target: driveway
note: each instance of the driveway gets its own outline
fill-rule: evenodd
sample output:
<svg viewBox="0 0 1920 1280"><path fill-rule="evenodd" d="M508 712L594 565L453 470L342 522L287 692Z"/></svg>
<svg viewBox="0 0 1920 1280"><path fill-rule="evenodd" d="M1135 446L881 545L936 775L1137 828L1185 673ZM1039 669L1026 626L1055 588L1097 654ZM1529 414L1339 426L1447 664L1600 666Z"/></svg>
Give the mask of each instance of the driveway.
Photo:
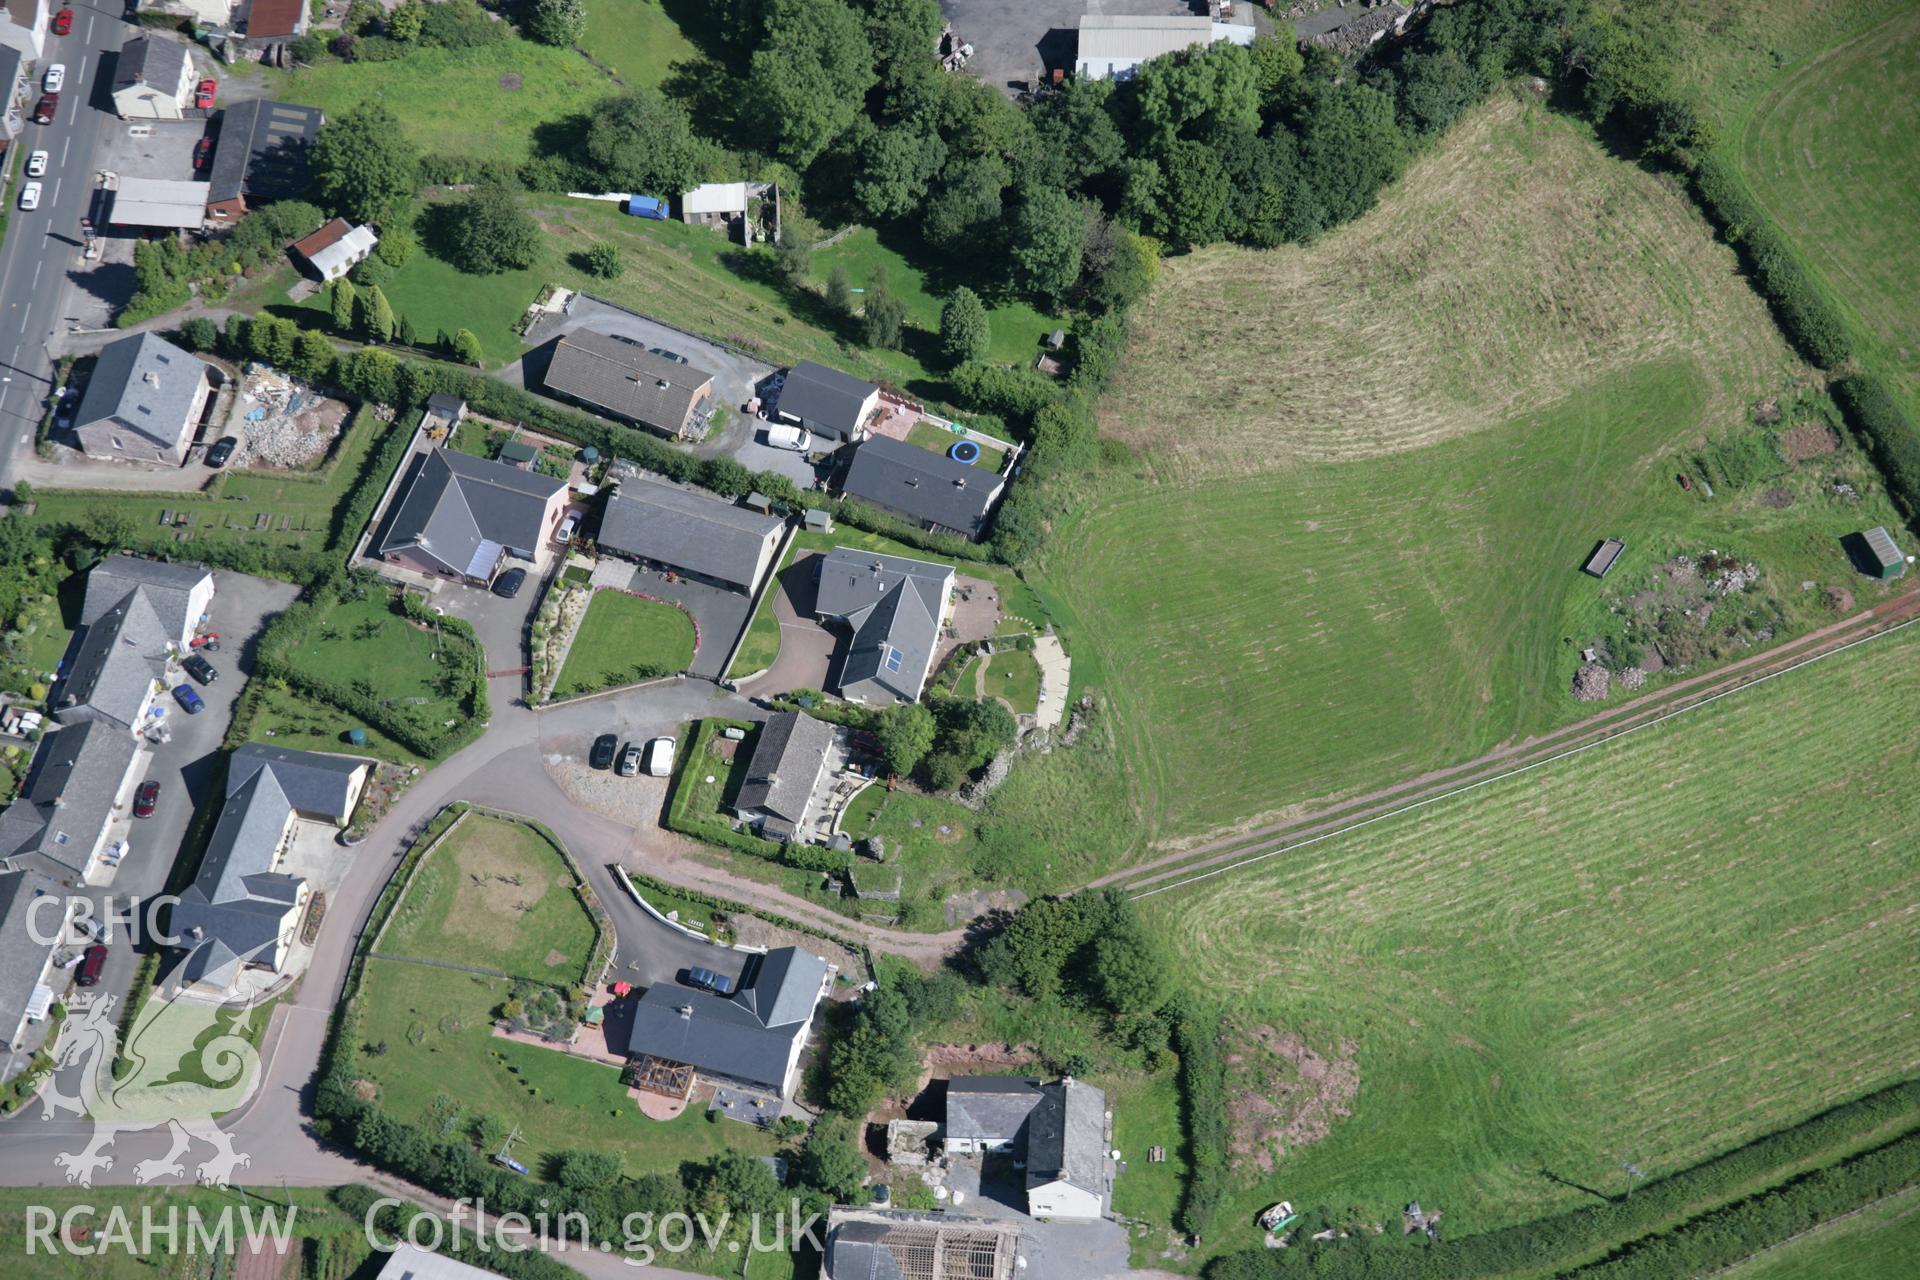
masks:
<svg viewBox="0 0 1920 1280"><path fill-rule="evenodd" d="M799 689L826 690L838 637L812 617L817 585L818 552L798 557L780 573L772 604L780 629L780 648L774 663L766 672L741 686L762 697Z"/></svg>
<svg viewBox="0 0 1920 1280"><path fill-rule="evenodd" d="M542 596L543 580L536 565L515 559L510 564L527 570L528 577L514 598L505 600L487 589L443 581L431 599L432 604L472 625L483 649L485 670L510 673L494 677L488 683L489 701L495 705L519 700L524 692L524 678L519 672L528 664L527 641L530 617ZM546 572L557 572L564 558L556 554L546 557Z"/></svg>
<svg viewBox="0 0 1920 1280"><path fill-rule="evenodd" d="M990 1218L1018 1220L1023 1226L1022 1253L1027 1264L1026 1274L1051 1280L1104 1280L1131 1275L1126 1229L1114 1221L1056 1222L1035 1220L1027 1215L1024 1181L1005 1159L988 1159L984 1182L981 1160L953 1160L948 1185L965 1196L964 1211Z"/></svg>

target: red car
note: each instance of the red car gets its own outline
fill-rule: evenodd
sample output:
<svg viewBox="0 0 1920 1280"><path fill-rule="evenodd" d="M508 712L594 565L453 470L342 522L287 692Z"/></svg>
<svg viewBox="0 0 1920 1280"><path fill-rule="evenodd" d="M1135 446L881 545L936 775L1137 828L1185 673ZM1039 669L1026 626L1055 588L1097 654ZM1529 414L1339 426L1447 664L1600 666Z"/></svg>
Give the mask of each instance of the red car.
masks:
<svg viewBox="0 0 1920 1280"><path fill-rule="evenodd" d="M64 36L70 34L75 14L71 8L63 8L56 13L52 20L51 30L54 35Z"/></svg>
<svg viewBox="0 0 1920 1280"><path fill-rule="evenodd" d="M136 792L133 808L134 817L142 819L150 818L154 814L160 792L160 782L151 780L143 783Z"/></svg>
<svg viewBox="0 0 1920 1280"><path fill-rule="evenodd" d="M59 101L59 93L44 93L33 109L32 118L35 123L43 125L53 124Z"/></svg>
<svg viewBox="0 0 1920 1280"><path fill-rule="evenodd" d="M196 142L192 157L192 164L196 171L204 170L211 159L214 143L212 137L203 137Z"/></svg>
<svg viewBox="0 0 1920 1280"><path fill-rule="evenodd" d="M106 946L96 945L87 948L83 954L83 959L76 976L76 985L83 988L95 986L99 983L110 950Z"/></svg>
<svg viewBox="0 0 1920 1280"><path fill-rule="evenodd" d="M200 80L196 88L195 99L195 107L202 109L210 108L214 105L217 88L217 81L212 78Z"/></svg>

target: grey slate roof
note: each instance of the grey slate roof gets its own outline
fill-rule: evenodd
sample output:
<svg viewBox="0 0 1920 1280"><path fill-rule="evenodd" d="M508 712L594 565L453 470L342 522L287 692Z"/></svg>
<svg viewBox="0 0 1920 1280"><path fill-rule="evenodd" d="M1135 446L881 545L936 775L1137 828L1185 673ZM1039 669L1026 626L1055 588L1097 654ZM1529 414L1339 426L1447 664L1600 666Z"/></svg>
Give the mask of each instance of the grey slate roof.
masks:
<svg viewBox="0 0 1920 1280"><path fill-rule="evenodd" d="M36 871L22 871L0 874L0 1037L10 1037L25 1017L27 1005L45 970L56 945L52 942L35 942L27 918L31 903L41 895L61 893L59 884ZM54 914L45 910L43 921Z"/></svg>
<svg viewBox="0 0 1920 1280"><path fill-rule="evenodd" d="M851 1221L831 1227L824 1257L825 1280L906 1280L886 1242L890 1230L883 1224L865 1221Z"/></svg>
<svg viewBox="0 0 1920 1280"><path fill-rule="evenodd" d="M547 388L621 417L671 433L680 432L697 397L713 383L711 371L658 356L638 343L580 328L559 337L543 381Z"/></svg>
<svg viewBox="0 0 1920 1280"><path fill-rule="evenodd" d="M735 810L760 810L783 820L791 827L802 821L834 735L830 725L796 711L773 715L763 724L744 780L736 797Z"/></svg>
<svg viewBox="0 0 1920 1280"><path fill-rule="evenodd" d="M172 92L176 90L189 59L185 47L177 42L148 36L126 42L120 51L113 88L117 91L139 83Z"/></svg>
<svg viewBox="0 0 1920 1280"><path fill-rule="evenodd" d="M353 797L354 775L368 766L362 759L249 743L237 749L229 759L228 790L230 794L262 770L271 772L291 808L304 816L325 818L342 825L351 816L347 805Z"/></svg>
<svg viewBox="0 0 1920 1280"><path fill-rule="evenodd" d="M0 46L0 94L8 93L20 83L23 57L21 50L8 46Z"/></svg>
<svg viewBox="0 0 1920 1280"><path fill-rule="evenodd" d="M786 376L777 399L777 411L846 437L861 425L860 411L866 400L877 389L874 384L812 361L803 360L794 365Z"/></svg>
<svg viewBox="0 0 1920 1280"><path fill-rule="evenodd" d="M665 564L751 591L757 584L784 522L776 517L760 514L700 491L686 489L646 477L624 478L607 503L598 538L599 545L620 553Z"/></svg>
<svg viewBox="0 0 1920 1280"><path fill-rule="evenodd" d="M95 424L110 422L168 448L176 447L188 428L188 417L195 399L207 379L209 366L189 353L149 332L118 339L102 349L85 391L74 424L76 431Z"/></svg>
<svg viewBox="0 0 1920 1280"><path fill-rule="evenodd" d="M824 559L818 586L816 610L821 616L843 618L855 631L838 681L843 697L870 697L882 692L909 701L918 699L939 640L940 621L953 583L954 570L946 565L838 547Z"/></svg>
<svg viewBox="0 0 1920 1280"><path fill-rule="evenodd" d="M243 197L257 201L303 196L310 184L309 150L325 117L321 109L256 98L224 108L218 144L209 174L209 203L219 203Z"/></svg>
<svg viewBox="0 0 1920 1280"><path fill-rule="evenodd" d="M97 840L113 816L114 802L138 751L138 744L127 731L105 721L83 721L48 732L41 740L22 791L0 816L0 856L57 875L80 876Z"/></svg>
<svg viewBox="0 0 1920 1280"><path fill-rule="evenodd" d="M743 976L741 988L727 998L662 982L648 988L636 1003L628 1046L629 1056L647 1055L689 1065L700 1070L776 1090L783 1089L786 1065L796 1037L803 1035L830 968L824 959L791 947L771 951Z"/></svg>
<svg viewBox="0 0 1920 1280"><path fill-rule="evenodd" d="M1101 1196L1105 1191L1105 1093L1092 1085L1069 1078L1046 1087L1042 1103L1031 1113L1026 1149L1027 1186L1030 1190L1058 1180Z"/></svg>
<svg viewBox="0 0 1920 1280"><path fill-rule="evenodd" d="M54 705L55 716L68 722L91 715L109 718L131 731L156 681L165 675L169 636L144 588L135 588L85 625L78 638L73 657Z"/></svg>
<svg viewBox="0 0 1920 1280"><path fill-rule="evenodd" d="M565 481L438 447L418 456L412 473L395 502L375 553L381 557L400 550L418 550L457 573L484 576L472 570L487 543L529 559L538 547L548 499L565 487Z"/></svg>
<svg viewBox="0 0 1920 1280"><path fill-rule="evenodd" d="M313 812L331 817L345 802L349 777L364 761L249 743L230 758L224 805L195 879L173 907L169 929L189 947L189 954L175 974L186 981L230 985L237 970L276 947L281 919L297 901L302 879L271 869L290 815Z"/></svg>
<svg viewBox="0 0 1920 1280"><path fill-rule="evenodd" d="M847 495L922 522L978 539L991 509L1005 485L1002 476L890 437L875 437L858 445L841 489Z"/></svg>
<svg viewBox="0 0 1920 1280"><path fill-rule="evenodd" d="M948 1083L946 1102L945 1129L948 1138L999 1143L1018 1140L1031 1115L1043 1098L1044 1085L1041 1080L1002 1076L953 1077Z"/></svg>
<svg viewBox="0 0 1920 1280"><path fill-rule="evenodd" d="M207 569L198 566L116 555L99 561L88 573L80 623L87 625L121 601L129 591L141 588L170 637L184 642L200 619L189 615L191 593L211 575Z"/></svg>

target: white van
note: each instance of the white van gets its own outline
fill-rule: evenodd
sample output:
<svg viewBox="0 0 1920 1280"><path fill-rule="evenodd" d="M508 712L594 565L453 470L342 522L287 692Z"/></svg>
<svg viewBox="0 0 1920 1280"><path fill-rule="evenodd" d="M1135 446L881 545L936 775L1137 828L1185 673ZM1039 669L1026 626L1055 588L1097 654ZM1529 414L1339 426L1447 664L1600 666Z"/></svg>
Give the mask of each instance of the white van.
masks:
<svg viewBox="0 0 1920 1280"><path fill-rule="evenodd" d="M812 444L811 433L804 428L788 425L770 425L766 431L767 444L774 448L799 452L810 451Z"/></svg>
<svg viewBox="0 0 1920 1280"><path fill-rule="evenodd" d="M658 777L668 777L672 770L676 743L673 737L663 736L653 739L648 745L646 759L646 770L649 776Z"/></svg>

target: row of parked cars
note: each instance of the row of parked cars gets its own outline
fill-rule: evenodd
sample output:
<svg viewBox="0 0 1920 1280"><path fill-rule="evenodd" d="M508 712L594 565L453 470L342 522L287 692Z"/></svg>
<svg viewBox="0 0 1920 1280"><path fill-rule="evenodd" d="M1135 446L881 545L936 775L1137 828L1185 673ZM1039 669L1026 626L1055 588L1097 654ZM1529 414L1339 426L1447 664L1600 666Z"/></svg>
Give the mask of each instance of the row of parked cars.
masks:
<svg viewBox="0 0 1920 1280"><path fill-rule="evenodd" d="M593 745L589 759L590 767L597 770L611 769L620 777L638 776L643 766L648 776L665 777L671 774L674 759L675 739L668 736L654 738L643 747L637 743L630 742L621 750L618 735L609 733L599 736Z"/></svg>

